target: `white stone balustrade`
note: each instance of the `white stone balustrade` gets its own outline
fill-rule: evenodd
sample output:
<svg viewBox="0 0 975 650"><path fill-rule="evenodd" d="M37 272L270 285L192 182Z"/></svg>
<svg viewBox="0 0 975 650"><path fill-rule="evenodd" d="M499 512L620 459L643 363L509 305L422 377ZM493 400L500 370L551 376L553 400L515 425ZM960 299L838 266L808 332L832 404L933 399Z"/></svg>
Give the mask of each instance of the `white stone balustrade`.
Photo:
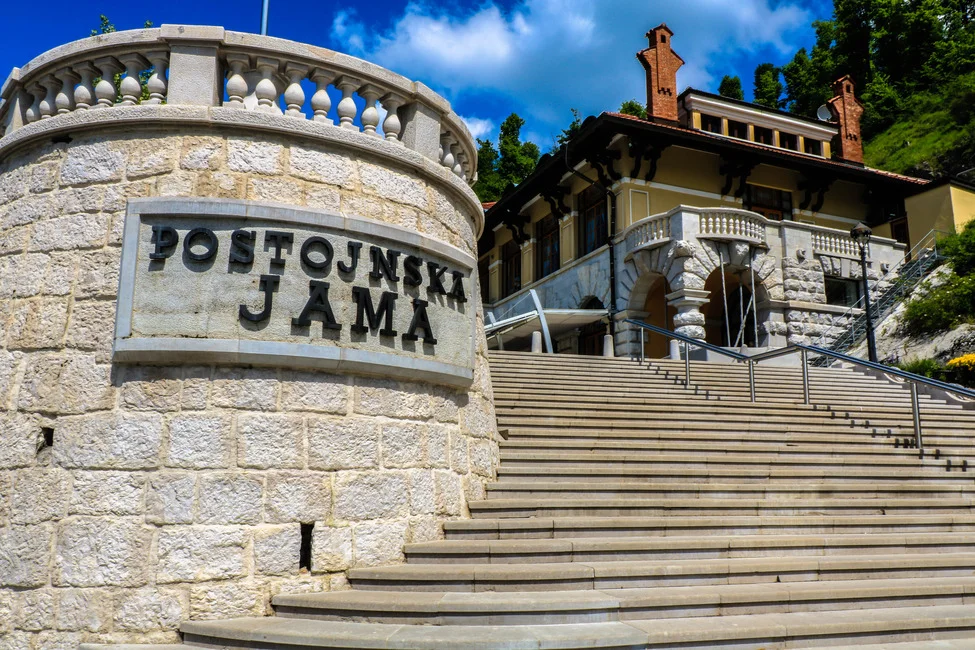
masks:
<svg viewBox="0 0 975 650"><path fill-rule="evenodd" d="M81 40L53 49L12 72L0 91L0 136L8 136L39 121L56 125L50 119L83 111L112 109L118 111L139 105L204 106L213 110L226 108L263 113L274 119L300 120L359 133L369 138L412 149L471 184L476 180L477 148L467 128L445 100L420 83L414 82L373 64L336 52L280 39L227 31L218 27L164 25L160 28L117 32Z"/></svg>
<svg viewBox="0 0 975 650"><path fill-rule="evenodd" d="M817 231L812 233L812 245L814 253L834 256L845 257L859 258L860 254L859 248L850 235L842 232Z"/></svg>
<svg viewBox="0 0 975 650"><path fill-rule="evenodd" d="M679 206L667 212L636 221L617 236L627 254L642 249L659 247L673 241L698 239L748 243L757 247L779 251L786 257L805 257L808 253L836 257L859 258L859 249L847 232L810 224L787 221L773 221L747 210L728 208L706 208L687 206ZM903 245L889 239L874 237L868 250L868 258L881 262L888 262L902 254Z"/></svg>

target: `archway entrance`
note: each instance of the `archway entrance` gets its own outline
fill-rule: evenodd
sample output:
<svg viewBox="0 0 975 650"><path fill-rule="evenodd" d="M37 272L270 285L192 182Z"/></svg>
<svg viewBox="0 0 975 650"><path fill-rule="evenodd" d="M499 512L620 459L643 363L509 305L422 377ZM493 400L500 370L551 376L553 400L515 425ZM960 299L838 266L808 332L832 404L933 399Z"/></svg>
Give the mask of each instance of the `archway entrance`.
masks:
<svg viewBox="0 0 975 650"><path fill-rule="evenodd" d="M648 291L646 300L642 310L648 313L644 320L648 323L665 329L672 330L676 308L667 304L666 295L671 292L670 285L664 276L659 275L653 278L652 283ZM644 347L644 353L647 358L662 358L669 355L669 339L663 336L649 332L645 332Z"/></svg>
<svg viewBox="0 0 975 650"><path fill-rule="evenodd" d="M714 270L705 283L705 290L709 291L709 302L700 309L705 317L706 342L725 347L756 346L756 341L753 315L752 292L739 275L725 269L723 285L720 270Z"/></svg>
<svg viewBox="0 0 975 650"><path fill-rule="evenodd" d="M606 324L602 320L580 327L579 334L578 350L581 355L601 356L603 352L603 342L604 336L608 333ZM580 309L595 310L603 310L605 307L599 298L590 297L580 305Z"/></svg>

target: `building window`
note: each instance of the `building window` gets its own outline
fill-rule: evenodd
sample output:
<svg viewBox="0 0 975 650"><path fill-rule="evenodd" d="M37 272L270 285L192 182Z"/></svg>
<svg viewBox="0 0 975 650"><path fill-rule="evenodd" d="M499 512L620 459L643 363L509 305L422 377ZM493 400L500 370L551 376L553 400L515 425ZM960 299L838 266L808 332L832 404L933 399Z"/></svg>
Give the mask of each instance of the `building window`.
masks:
<svg viewBox="0 0 975 650"><path fill-rule="evenodd" d="M804 152L811 155L822 156L823 154L822 142L821 141L808 138L804 140Z"/></svg>
<svg viewBox="0 0 975 650"><path fill-rule="evenodd" d="M791 192L755 185L747 184L744 199L744 208L759 213L769 219L780 221L784 219L792 220L792 197Z"/></svg>
<svg viewBox="0 0 975 650"><path fill-rule="evenodd" d="M501 247L502 272L501 284L502 297L506 297L518 291L521 287L521 250L519 245L514 241L509 241Z"/></svg>
<svg viewBox="0 0 975 650"><path fill-rule="evenodd" d="M754 126L754 141L758 143L772 146L774 143L774 135L772 130L764 127Z"/></svg>
<svg viewBox="0 0 975 650"><path fill-rule="evenodd" d="M796 135L788 133L780 132L779 137L779 141L780 147L798 152L798 138Z"/></svg>
<svg viewBox="0 0 975 650"><path fill-rule="evenodd" d="M825 291L827 304L848 307L856 305L860 298L860 283L854 280L825 276Z"/></svg>
<svg viewBox="0 0 975 650"><path fill-rule="evenodd" d="M557 219L550 215L536 223L537 257L537 279L541 279L559 269L559 227Z"/></svg>
<svg viewBox="0 0 975 650"><path fill-rule="evenodd" d="M720 117L713 116L711 115L701 114L701 129L712 133L721 134L722 132L721 123L722 121Z"/></svg>
<svg viewBox="0 0 975 650"><path fill-rule="evenodd" d="M478 274L481 299L483 303L490 303L489 288L490 284L489 280L490 268L490 257L486 257L478 261Z"/></svg>
<svg viewBox="0 0 975 650"><path fill-rule="evenodd" d="M604 245L607 241L608 233L606 195L597 185L591 185L579 195L579 225L578 256L581 257Z"/></svg>
<svg viewBox="0 0 975 650"><path fill-rule="evenodd" d="M746 123L729 120L728 124L729 136L741 139L747 139L748 130L748 126Z"/></svg>

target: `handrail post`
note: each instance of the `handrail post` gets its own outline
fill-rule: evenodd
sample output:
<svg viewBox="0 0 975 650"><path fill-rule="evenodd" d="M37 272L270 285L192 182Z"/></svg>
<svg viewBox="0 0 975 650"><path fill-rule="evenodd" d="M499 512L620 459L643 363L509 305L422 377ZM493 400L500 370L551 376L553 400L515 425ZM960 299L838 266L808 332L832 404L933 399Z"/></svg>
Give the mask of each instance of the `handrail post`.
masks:
<svg viewBox="0 0 975 650"><path fill-rule="evenodd" d="M911 381L911 390L912 408L914 428L916 444L919 453L923 453L923 444L920 415L918 391L916 382Z"/></svg>
<svg viewBox="0 0 975 650"><path fill-rule="evenodd" d="M750 392L750 401L755 403L756 399L755 367L754 369L755 363L749 359L748 361Z"/></svg>
<svg viewBox="0 0 975 650"><path fill-rule="evenodd" d="M807 350L803 349L801 353L802 375L803 379L803 396L805 404L810 404L809 375L807 360L808 356Z"/></svg>
<svg viewBox="0 0 975 650"><path fill-rule="evenodd" d="M685 340L684 343L685 375L685 387L690 387L691 373L689 353L689 345Z"/></svg>
<svg viewBox="0 0 975 650"><path fill-rule="evenodd" d="M643 364L645 360L645 329L641 327L637 329L639 329L640 335L640 363Z"/></svg>

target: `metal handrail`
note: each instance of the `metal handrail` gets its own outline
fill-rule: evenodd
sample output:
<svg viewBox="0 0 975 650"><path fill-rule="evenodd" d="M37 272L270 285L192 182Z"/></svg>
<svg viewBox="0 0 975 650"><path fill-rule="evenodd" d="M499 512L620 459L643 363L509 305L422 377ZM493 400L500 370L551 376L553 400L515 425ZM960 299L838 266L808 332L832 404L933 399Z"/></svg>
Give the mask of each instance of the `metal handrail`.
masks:
<svg viewBox="0 0 975 650"><path fill-rule="evenodd" d="M975 391L961 386L926 377L897 368L847 355L814 345L793 344L751 356L741 354L646 323L632 319L625 319L626 322L640 327L641 337L640 360L644 361L643 332L647 330L683 342L685 349L685 386L690 384L690 372L688 350L690 345L698 346L748 364L749 374L750 398L752 402L756 401L756 391L754 366L762 361L797 353L802 356L803 396L805 405L810 403L810 383L808 357L811 353L831 358L900 378L910 383L912 403L912 412L916 447L923 457L923 442L918 393L918 385L924 385L975 400Z"/></svg>
<svg viewBox="0 0 975 650"><path fill-rule="evenodd" d="M931 248L936 254L939 237L952 234L938 229L932 229L918 241L910 251L906 252L902 259L893 266L880 278L876 282L876 286L879 287L886 282L891 282L904 266L918 258L919 253L927 248ZM862 295L853 305L849 306L845 312L838 318L833 319L834 322L845 318L848 324L852 322L854 310L864 310L864 299ZM837 325L831 324L820 336L817 340L817 344L825 344L829 333L835 329Z"/></svg>

